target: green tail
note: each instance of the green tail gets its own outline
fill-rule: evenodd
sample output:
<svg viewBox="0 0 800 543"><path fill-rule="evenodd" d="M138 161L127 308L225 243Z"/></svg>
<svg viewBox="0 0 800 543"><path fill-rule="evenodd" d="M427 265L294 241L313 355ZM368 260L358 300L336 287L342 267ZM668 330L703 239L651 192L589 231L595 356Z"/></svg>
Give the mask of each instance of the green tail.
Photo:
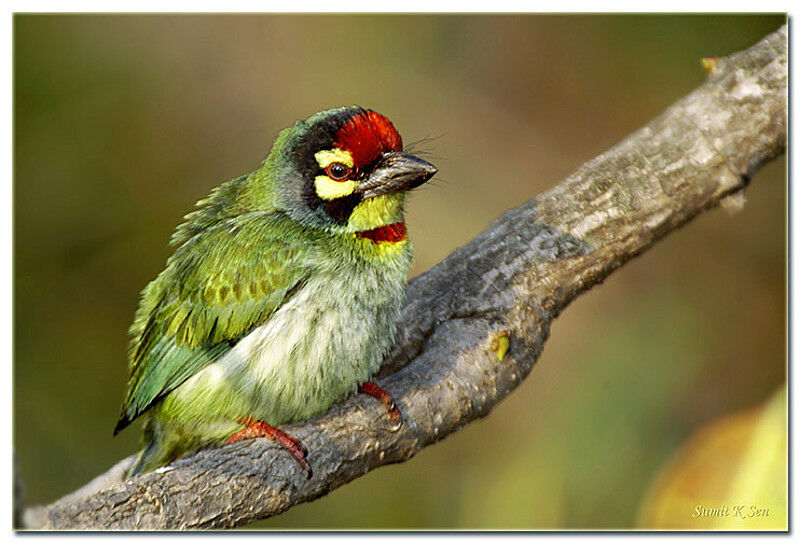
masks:
<svg viewBox="0 0 800 543"><path fill-rule="evenodd" d="M159 456L156 443L151 440L139 453L136 459L127 472L125 478L129 478L155 469L161 465L158 460Z"/></svg>
<svg viewBox="0 0 800 543"><path fill-rule="evenodd" d="M143 441L144 446L127 473L126 478L151 471L168 464L179 458L189 451L198 447L194 440L179 439L180 433L173 431L169 431L153 417L150 417L144 428Z"/></svg>
<svg viewBox="0 0 800 543"><path fill-rule="evenodd" d="M166 433L155 428L157 424L151 417L147 422L144 430L143 441L144 445L134 462L126 474L126 478L132 477L136 475L154 470L169 463L181 456L184 450L178 450L174 447L169 447L164 441L163 437Z"/></svg>
<svg viewBox="0 0 800 543"><path fill-rule="evenodd" d="M221 446L230 435L242 427L238 422L230 422L216 423L199 429L195 426L188 427L170 422L163 422L151 413L144 428L143 441L143 447L136 459L126 474L126 478L151 471L175 461L185 455L210 446Z"/></svg>

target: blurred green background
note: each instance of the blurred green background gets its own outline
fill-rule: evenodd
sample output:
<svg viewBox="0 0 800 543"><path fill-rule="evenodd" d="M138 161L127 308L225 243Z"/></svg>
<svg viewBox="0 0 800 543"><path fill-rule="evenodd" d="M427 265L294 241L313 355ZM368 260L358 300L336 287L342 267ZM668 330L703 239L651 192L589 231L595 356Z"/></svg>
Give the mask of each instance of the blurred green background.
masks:
<svg viewBox="0 0 800 543"><path fill-rule="evenodd" d="M319 110L351 103L373 108L391 117L407 143L422 139L441 171L430 186L411 197L408 220L415 247L414 274L419 274L483 230L493 218L557 183L582 164L646 123L705 79L699 59L745 49L785 22L784 16L266 16L16 15L14 19L14 445L29 504L49 502L74 489L137 449L138 427L111 438L126 379L127 330L141 289L164 267L171 232L186 212L220 182L257 168L280 129ZM616 528L633 526L647 488L682 443L707 421L766 401L786 378L786 162L781 157L758 173L747 191L748 204L737 215L714 209L671 235L571 305L555 323L544 352L529 378L489 415L403 464L381 468L323 498L252 526L267 528Z"/></svg>

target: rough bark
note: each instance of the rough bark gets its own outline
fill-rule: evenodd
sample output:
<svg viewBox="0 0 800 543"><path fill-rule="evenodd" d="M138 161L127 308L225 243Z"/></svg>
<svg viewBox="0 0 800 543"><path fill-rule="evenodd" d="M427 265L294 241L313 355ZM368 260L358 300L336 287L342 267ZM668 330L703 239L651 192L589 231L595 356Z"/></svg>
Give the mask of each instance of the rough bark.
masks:
<svg viewBox="0 0 800 543"><path fill-rule="evenodd" d="M371 398L356 396L319 418L284 428L308 446L315 476L307 481L295 461L270 441L259 439L199 453L155 472L122 482L120 476L130 457L82 489L50 505L26 510L26 526L43 529L170 529L235 527L279 513L295 504L315 499L379 466L407 460L422 449L486 414L526 378L547 339L550 323L566 305L658 239L745 187L756 169L785 150L787 135L788 30L785 26L748 50L706 63L709 75L706 83L606 153L589 162L552 189L497 219L486 231L409 284L399 340L381 375L381 384L394 395L405 415L405 426L393 433L384 407Z"/></svg>

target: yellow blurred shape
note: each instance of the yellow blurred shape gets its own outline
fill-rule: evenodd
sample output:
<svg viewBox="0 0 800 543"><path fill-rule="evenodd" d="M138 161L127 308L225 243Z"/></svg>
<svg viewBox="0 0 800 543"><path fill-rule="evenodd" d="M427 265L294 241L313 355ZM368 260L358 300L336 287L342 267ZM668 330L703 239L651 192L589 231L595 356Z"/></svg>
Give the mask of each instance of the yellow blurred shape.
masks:
<svg viewBox="0 0 800 543"><path fill-rule="evenodd" d="M717 419L695 433L656 478L648 491L640 509L637 523L639 527L653 529L764 530L787 530L787 394L785 384L762 406Z"/></svg>

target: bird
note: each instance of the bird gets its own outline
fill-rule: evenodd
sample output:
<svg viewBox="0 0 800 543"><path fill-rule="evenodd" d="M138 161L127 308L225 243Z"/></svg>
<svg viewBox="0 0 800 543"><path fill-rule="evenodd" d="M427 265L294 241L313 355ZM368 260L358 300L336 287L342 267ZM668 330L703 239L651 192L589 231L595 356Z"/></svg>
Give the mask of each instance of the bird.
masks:
<svg viewBox="0 0 800 543"><path fill-rule="evenodd" d="M114 436L140 416L145 420L141 448L125 477L152 471L198 450L265 436L287 450L310 479L312 472L305 445L278 427L319 415L354 393L367 393L385 404L393 421L402 423L402 414L391 395L371 380L394 343L412 252L404 217L406 194L430 179L438 170L433 164L403 151L402 138L388 117L358 105L322 111L281 131L259 170L220 184L187 215L169 240L175 249L162 272L143 289L130 331L129 378Z"/></svg>

